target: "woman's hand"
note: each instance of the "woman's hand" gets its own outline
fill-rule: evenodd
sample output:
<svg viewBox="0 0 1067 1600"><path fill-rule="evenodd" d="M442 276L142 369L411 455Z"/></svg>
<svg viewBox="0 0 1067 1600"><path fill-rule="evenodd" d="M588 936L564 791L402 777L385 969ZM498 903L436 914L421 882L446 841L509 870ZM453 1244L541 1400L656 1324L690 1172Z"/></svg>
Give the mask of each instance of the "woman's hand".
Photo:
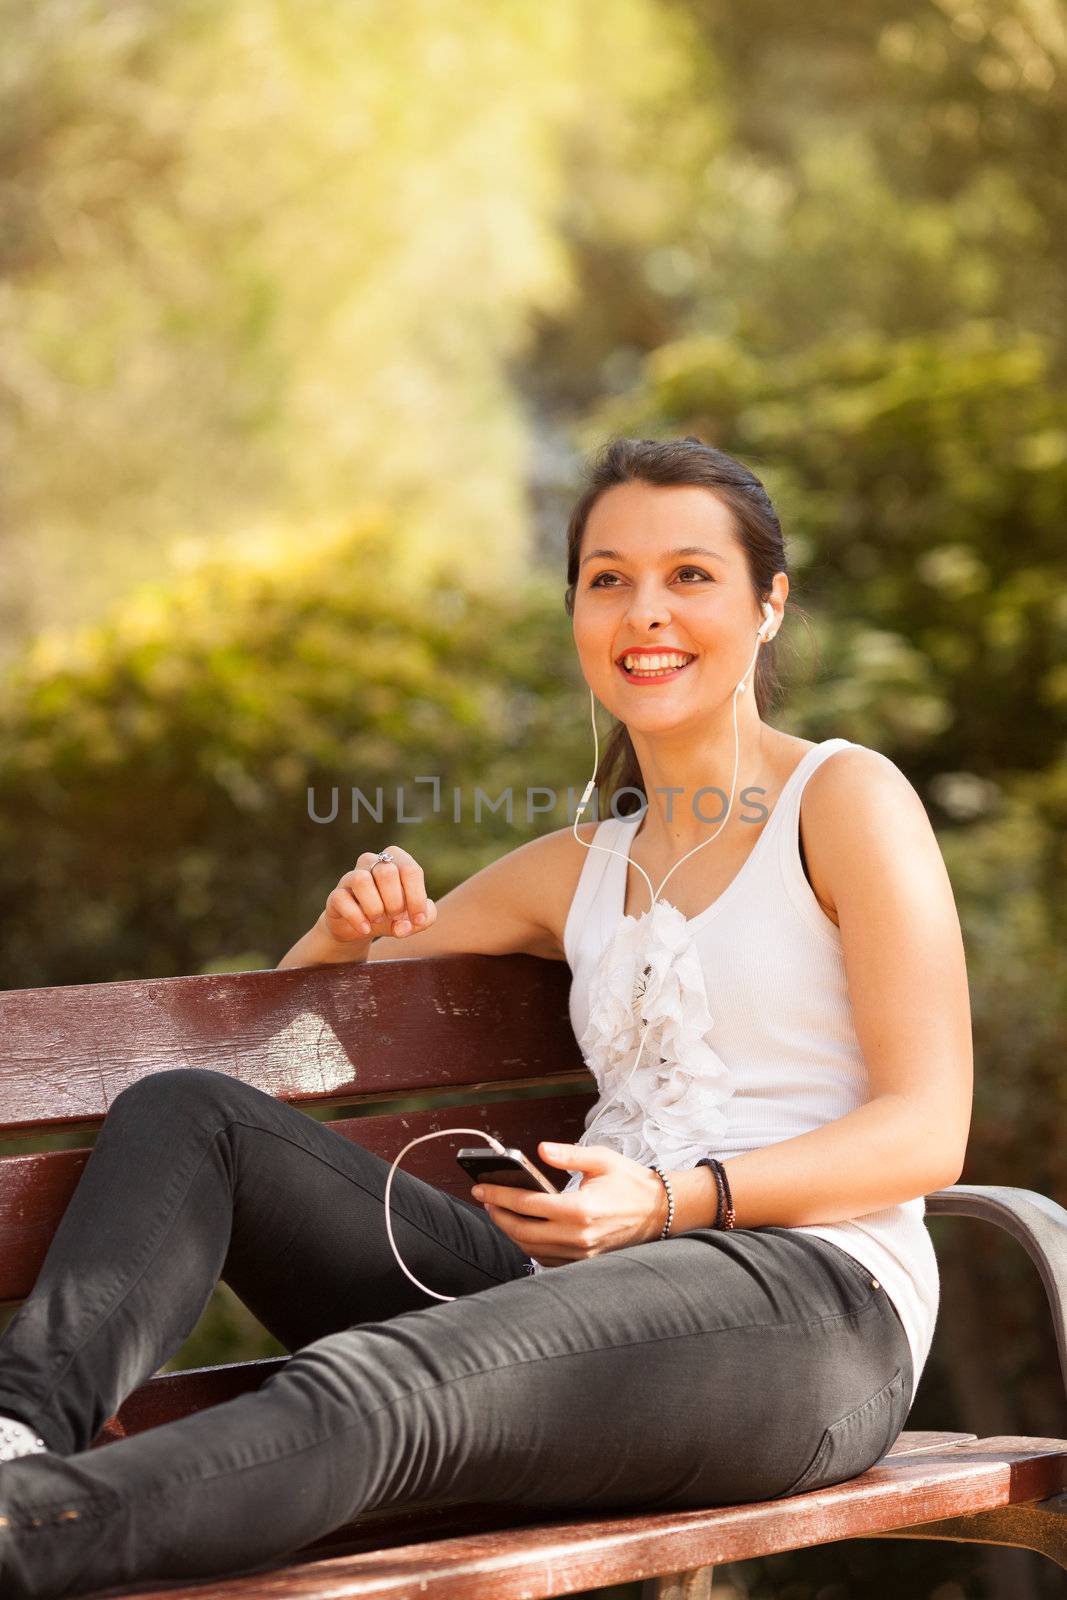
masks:
<svg viewBox="0 0 1067 1600"><path fill-rule="evenodd" d="M537 1150L546 1165L585 1172L580 1187L564 1195L481 1183L472 1190L473 1199L483 1202L491 1220L534 1260L548 1268L660 1238L667 1215L667 1192L658 1175L649 1168L604 1146L567 1145L541 1142Z"/></svg>
<svg viewBox="0 0 1067 1600"><path fill-rule="evenodd" d="M391 935L401 937L428 929L436 920L436 905L426 894L423 870L407 849L391 844L387 849L394 860L389 862L376 861L376 852L366 851L359 856L355 868L345 874L329 895L320 922L326 934L339 945Z"/></svg>

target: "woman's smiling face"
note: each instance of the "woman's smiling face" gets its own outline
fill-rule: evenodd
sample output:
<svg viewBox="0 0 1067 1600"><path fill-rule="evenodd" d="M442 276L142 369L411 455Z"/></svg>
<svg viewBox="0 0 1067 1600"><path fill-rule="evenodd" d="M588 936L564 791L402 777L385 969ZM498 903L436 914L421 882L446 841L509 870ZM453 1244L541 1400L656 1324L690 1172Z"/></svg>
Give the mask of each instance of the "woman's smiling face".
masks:
<svg viewBox="0 0 1067 1600"><path fill-rule="evenodd" d="M748 666L762 615L753 590L744 549L735 536L731 509L710 490L690 485L662 487L631 481L606 490L591 508L582 539L572 622L583 675L599 701L624 723L643 731L669 727L728 698ZM641 674L642 658L681 654L689 659L656 675Z"/></svg>

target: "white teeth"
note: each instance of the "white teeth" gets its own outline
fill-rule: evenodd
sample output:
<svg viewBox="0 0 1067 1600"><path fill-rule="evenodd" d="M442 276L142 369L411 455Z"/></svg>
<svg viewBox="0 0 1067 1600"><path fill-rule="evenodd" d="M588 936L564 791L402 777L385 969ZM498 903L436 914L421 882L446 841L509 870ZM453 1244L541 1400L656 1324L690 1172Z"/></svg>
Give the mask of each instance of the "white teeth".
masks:
<svg viewBox="0 0 1067 1600"><path fill-rule="evenodd" d="M650 656L640 656L628 655L623 658L623 664L628 671L636 671L641 674L673 669L687 664L691 657L678 653L666 653Z"/></svg>

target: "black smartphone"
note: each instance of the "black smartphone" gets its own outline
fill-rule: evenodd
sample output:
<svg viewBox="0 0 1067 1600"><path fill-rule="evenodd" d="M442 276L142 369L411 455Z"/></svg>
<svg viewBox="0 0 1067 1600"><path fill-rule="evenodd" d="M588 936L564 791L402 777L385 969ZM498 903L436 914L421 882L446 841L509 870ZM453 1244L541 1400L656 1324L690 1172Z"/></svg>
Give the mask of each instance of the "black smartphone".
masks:
<svg viewBox="0 0 1067 1600"><path fill-rule="evenodd" d="M540 1190L551 1193L560 1193L560 1188L517 1148L509 1148L504 1155L490 1147L465 1147L457 1151L456 1160L475 1183L496 1184L530 1190Z"/></svg>

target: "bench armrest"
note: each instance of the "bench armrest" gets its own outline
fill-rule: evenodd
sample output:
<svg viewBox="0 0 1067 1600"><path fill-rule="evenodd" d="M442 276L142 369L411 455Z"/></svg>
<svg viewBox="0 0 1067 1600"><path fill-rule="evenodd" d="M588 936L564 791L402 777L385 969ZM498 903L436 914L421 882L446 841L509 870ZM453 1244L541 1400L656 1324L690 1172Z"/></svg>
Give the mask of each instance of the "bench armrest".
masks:
<svg viewBox="0 0 1067 1600"><path fill-rule="evenodd" d="M1040 1192L1008 1186L957 1184L928 1195L924 1202L928 1214L971 1216L995 1223L1010 1233L1022 1244L1036 1264L1048 1298L1054 1325L1064 1386L1067 1393L1067 1210Z"/></svg>

